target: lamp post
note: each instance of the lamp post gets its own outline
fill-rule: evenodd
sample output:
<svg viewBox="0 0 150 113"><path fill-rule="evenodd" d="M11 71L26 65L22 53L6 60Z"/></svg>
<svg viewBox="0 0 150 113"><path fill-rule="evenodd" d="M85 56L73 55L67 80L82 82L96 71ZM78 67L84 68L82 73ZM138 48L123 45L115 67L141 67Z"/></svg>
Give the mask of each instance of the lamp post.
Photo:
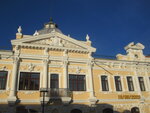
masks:
<svg viewBox="0 0 150 113"><path fill-rule="evenodd" d="M45 93L47 93L49 91L45 88L41 88L40 91L41 94L42 92L43 96L42 109L42 113L44 113L45 101Z"/></svg>

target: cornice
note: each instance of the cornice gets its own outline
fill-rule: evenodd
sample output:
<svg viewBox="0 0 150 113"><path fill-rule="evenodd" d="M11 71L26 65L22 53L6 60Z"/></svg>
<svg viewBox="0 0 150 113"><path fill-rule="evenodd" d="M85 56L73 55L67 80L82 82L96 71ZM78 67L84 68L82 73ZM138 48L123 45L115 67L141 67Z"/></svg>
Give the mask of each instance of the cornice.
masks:
<svg viewBox="0 0 150 113"><path fill-rule="evenodd" d="M47 48L55 50L68 50L74 52L81 52L85 53L94 52L96 51L96 49L92 47L87 45L83 42L77 40L67 36L66 35L55 32L52 32L54 33L40 35L36 36L29 36L26 38L11 40L12 45L18 45L22 47L28 47L32 48L41 49ZM62 39L75 44L76 45L81 46L79 47L84 48L82 49L71 48L63 47L54 46L46 45L32 44L28 43L34 41L43 40L51 37L58 37Z"/></svg>

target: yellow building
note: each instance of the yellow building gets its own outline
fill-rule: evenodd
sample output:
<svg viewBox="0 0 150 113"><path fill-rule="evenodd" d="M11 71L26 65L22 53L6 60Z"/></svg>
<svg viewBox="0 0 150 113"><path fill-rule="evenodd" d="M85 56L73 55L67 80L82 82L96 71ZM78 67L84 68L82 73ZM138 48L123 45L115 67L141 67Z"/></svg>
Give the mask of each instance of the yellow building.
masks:
<svg viewBox="0 0 150 113"><path fill-rule="evenodd" d="M65 35L60 31L54 22L50 21L49 23L45 24L43 29L37 31L32 35L23 35L21 27L18 28L18 33L16 33L16 39L11 40L12 50L8 51L4 50L0 50L0 113L41 113L44 107L45 113L114 113L150 113L150 58L143 55L144 45L139 43L135 44L133 42L127 45L125 48L127 54L125 55L118 54L115 59L94 58L92 55L96 50L96 48L92 47L90 39L88 35L86 37L86 41L80 41Z"/></svg>

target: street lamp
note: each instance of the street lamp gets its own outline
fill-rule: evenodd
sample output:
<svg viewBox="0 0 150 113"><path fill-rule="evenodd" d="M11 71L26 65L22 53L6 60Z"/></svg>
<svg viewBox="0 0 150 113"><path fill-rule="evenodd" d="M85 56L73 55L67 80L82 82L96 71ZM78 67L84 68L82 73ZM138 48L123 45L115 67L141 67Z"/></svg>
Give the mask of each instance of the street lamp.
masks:
<svg viewBox="0 0 150 113"><path fill-rule="evenodd" d="M43 96L42 109L42 113L44 113L45 101L45 93L47 93L49 91L45 88L41 88L40 90L40 94L41 92Z"/></svg>

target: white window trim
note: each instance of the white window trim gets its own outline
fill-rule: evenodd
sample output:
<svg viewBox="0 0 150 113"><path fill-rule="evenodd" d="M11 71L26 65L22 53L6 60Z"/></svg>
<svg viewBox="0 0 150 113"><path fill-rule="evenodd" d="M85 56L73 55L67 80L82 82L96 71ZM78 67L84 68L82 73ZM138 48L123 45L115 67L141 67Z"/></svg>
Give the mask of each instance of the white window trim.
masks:
<svg viewBox="0 0 150 113"><path fill-rule="evenodd" d="M6 80L7 78L6 83L6 88L4 89L0 89L0 91L8 91L9 89L8 85L10 80L10 70L5 70L7 69L3 70L0 70L1 71L7 71L7 76Z"/></svg>
<svg viewBox="0 0 150 113"><path fill-rule="evenodd" d="M31 91L31 92L35 91L35 92L40 90L41 86L42 79L41 78L41 77L43 73L39 71L31 71L21 70L19 71L18 72L18 80L17 84L16 91ZM32 73L39 73L40 74L39 77L40 75L39 80L40 78L39 83L39 90L19 90L19 86L20 74L22 72L26 72L29 73L27 72Z"/></svg>
<svg viewBox="0 0 150 113"><path fill-rule="evenodd" d="M51 74L58 74L58 76L59 82L58 80L59 84L59 87L57 88L63 88L61 85L61 81L62 83L61 78L61 74L56 72L48 72L48 82L47 80L48 84L48 88L50 89L50 84Z"/></svg>
<svg viewBox="0 0 150 113"><path fill-rule="evenodd" d="M122 80L123 82L123 77L119 75L115 75L114 77L113 75L114 86L115 92L120 93L122 93L124 90L123 84ZM119 76L121 81L121 83L122 91L117 91L116 88L115 77L118 76Z"/></svg>
<svg viewBox="0 0 150 113"><path fill-rule="evenodd" d="M99 84L100 88L99 92L102 92L107 93L112 91L112 89L110 83L111 83L110 80L110 76L106 74L101 74L99 77ZM107 76L108 82L108 89L110 90L106 91L104 91L102 90L102 86L101 77L103 76Z"/></svg>
<svg viewBox="0 0 150 113"><path fill-rule="evenodd" d="M146 92L147 91L147 87L145 77L140 75L141 76L137 76L138 78L137 77L138 81L140 92ZM139 77L142 77L143 79L145 90L146 91L141 91L139 80Z"/></svg>
<svg viewBox="0 0 150 113"><path fill-rule="evenodd" d="M127 90L129 92L135 92L136 90L135 83L134 76L130 75L127 75L126 78ZM129 91L128 82L127 81L127 77L131 77L132 78L133 86L134 90L133 91Z"/></svg>
<svg viewBox="0 0 150 113"><path fill-rule="evenodd" d="M78 73L68 73L68 89L69 87L69 76L70 74L79 75L85 75L85 77L86 81L85 79L86 85L85 83L86 87L86 90L84 91L71 91L74 92L81 93L79 92L83 93L82 92L84 93L85 92L89 92L89 87L88 86L89 84L88 83L90 82L89 78L88 74L82 73L76 74ZM89 81L87 81L88 79Z"/></svg>

